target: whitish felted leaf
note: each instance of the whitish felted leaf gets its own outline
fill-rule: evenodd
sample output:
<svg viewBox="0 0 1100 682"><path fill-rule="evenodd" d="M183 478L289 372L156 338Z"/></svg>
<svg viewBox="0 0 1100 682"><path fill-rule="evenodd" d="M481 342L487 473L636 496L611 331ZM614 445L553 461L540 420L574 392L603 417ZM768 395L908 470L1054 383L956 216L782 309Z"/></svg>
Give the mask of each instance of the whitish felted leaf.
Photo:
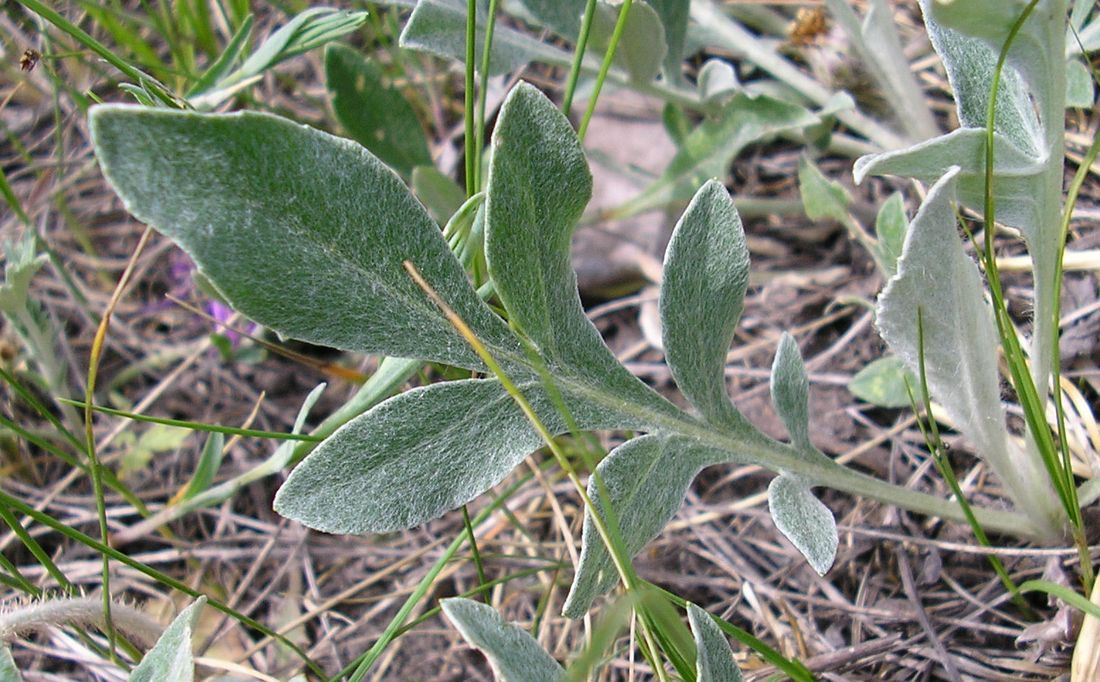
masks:
<svg viewBox="0 0 1100 682"><path fill-rule="evenodd" d="M898 192L894 192L882 205L876 216L877 260L883 265L885 276L889 278L896 274L897 261L901 254L908 221L902 195Z"/></svg>
<svg viewBox="0 0 1100 682"><path fill-rule="evenodd" d="M432 161L425 139L425 134L412 107L400 90L391 83L378 65L368 60L357 51L347 46L334 44L325 49L325 78L334 114L348 135L372 152L384 163L405 177L409 177L416 165L430 166Z"/></svg>
<svg viewBox="0 0 1100 682"><path fill-rule="evenodd" d="M896 276L890 280L879 299L877 325L882 336L913 373L919 373L918 334L918 309L922 317L926 376L933 399L943 405L948 415L1000 478L1018 504L1023 505L1032 519L1050 519L1041 496L1048 495L1047 502L1055 499L1054 493L1041 483L1048 479L1031 458L1014 458L1009 454L995 350L998 344L991 308L983 296L982 281L975 263L965 254L956 226L956 217L951 204L957 173L953 170L933 186L910 226Z"/></svg>
<svg viewBox="0 0 1100 682"><path fill-rule="evenodd" d="M466 30L467 4L465 0L420 0L407 22L399 40L401 47L427 52L442 57L464 62L466 51ZM533 60L559 65L569 65L570 54L498 23L494 30L489 72L493 75L515 71ZM479 61L483 51L486 3L479 2L476 51Z"/></svg>
<svg viewBox="0 0 1100 682"><path fill-rule="evenodd" d="M681 81L681 63L683 59L690 11L690 1L678 0L647 0L649 5L656 11L664 28L665 52L663 67L664 79L673 82Z"/></svg>
<svg viewBox="0 0 1100 682"><path fill-rule="evenodd" d="M501 682L558 682L565 679L565 671L538 643L529 633L514 625L505 622L498 612L488 605L462 598L451 598L440 601L443 611L465 640L484 654L489 659L495 678Z"/></svg>
<svg viewBox="0 0 1100 682"><path fill-rule="evenodd" d="M723 633L707 612L694 604L689 603L687 608L689 621L694 637L697 651L696 672L698 682L740 682L743 676L734 661L728 641Z"/></svg>
<svg viewBox="0 0 1100 682"><path fill-rule="evenodd" d="M773 479L768 489L769 511L777 527L807 559L812 568L821 575L825 574L833 564L838 544L838 537L834 517L827 507L815 497L806 482L797 477L784 474Z"/></svg>
<svg viewBox="0 0 1100 682"><path fill-rule="evenodd" d="M902 360L894 356L889 356L874 360L858 372L848 384L848 389L857 397L874 405L887 408L898 408L909 407L911 403L906 386L907 379L913 392L913 397L919 404L922 399L919 383L916 376L907 368Z"/></svg>
<svg viewBox="0 0 1100 682"><path fill-rule="evenodd" d="M326 532L359 534L387 532L417 526L473 499L503 479L522 460L541 445L541 439L510 396L495 379L444 382L407 391L354 418L323 442L292 472L275 497L274 510L309 527ZM596 407L565 392L563 396L580 428L640 427L629 418ZM557 434L568 430L538 380L531 380L517 384L549 430Z"/></svg>
<svg viewBox="0 0 1100 682"><path fill-rule="evenodd" d="M570 257L570 238L591 194L592 180L580 143L566 117L542 93L527 83L519 83L504 102L493 136L493 152L486 195L486 258L498 295L508 310L510 321L532 340L554 373L566 373L580 381L597 385L628 400L665 409L673 408L622 366L612 354L582 308Z"/></svg>
<svg viewBox="0 0 1100 682"><path fill-rule="evenodd" d="M394 173L358 144L270 115L250 112L219 115L103 105L92 110L91 131L103 172L134 216L175 240L236 309L283 335L337 348L431 360L474 369L482 367L475 353L402 268L402 261L409 258L441 295L498 355L520 351L511 331L478 298L433 221Z"/></svg>
<svg viewBox="0 0 1100 682"><path fill-rule="evenodd" d="M781 418L790 436L792 445L803 450L812 451L813 447L809 439L808 404L808 380L798 345L792 337L784 331L780 341L771 371L771 394L774 407Z"/></svg>
<svg viewBox="0 0 1100 682"><path fill-rule="evenodd" d="M721 100L722 98L729 97L742 90L742 86L732 65L727 60L716 58L709 58L701 67L697 76L697 88L701 99L708 102Z"/></svg>
<svg viewBox="0 0 1100 682"><path fill-rule="evenodd" d="M622 540L628 556L635 555L660 532L680 507L689 485L699 471L709 464L728 460L728 455L702 448L683 438L649 435L633 439L613 450L599 465L596 471L602 479L618 522ZM592 510L586 508L582 536L582 550L575 577L563 609L563 615L572 618L581 617L589 610L594 600L614 587L619 577L611 557L593 521ZM594 475L588 483L588 493L598 513L603 514L604 502Z"/></svg>
<svg viewBox="0 0 1100 682"><path fill-rule="evenodd" d="M749 145L786 130L798 129L815 124L820 119L804 108L762 95L755 97L740 91L731 98L717 118L704 121L687 137L662 175L644 190L642 195L628 204L632 212L663 206L673 200L688 200L704 182L715 177L725 177L732 161Z"/></svg>
<svg viewBox="0 0 1100 682"><path fill-rule="evenodd" d="M1095 85L1091 73L1086 65L1076 59L1069 59L1067 63L1067 85L1066 108L1088 108L1093 105L1095 97Z"/></svg>
<svg viewBox="0 0 1100 682"><path fill-rule="evenodd" d="M749 275L749 256L740 219L729 195L721 183L711 180L698 191L676 226L666 251L659 306L666 360L679 388L706 419L714 423L741 424L744 420L729 400L724 373L725 357L741 314Z"/></svg>
<svg viewBox="0 0 1100 682"><path fill-rule="evenodd" d="M660 71L667 50L663 25L656 11L643 0L635 0L629 8L627 18L614 55L614 63L623 68L634 83L645 84L653 80ZM609 45L622 7L622 2L609 2L605 0L597 5L590 36L589 49L600 54L604 53Z"/></svg>
<svg viewBox="0 0 1100 682"><path fill-rule="evenodd" d="M192 634L202 608L206 601L206 597L201 597L180 613L166 629L153 647L145 655L129 676L129 682L191 682L194 678L194 666L192 652Z"/></svg>
<svg viewBox="0 0 1100 682"><path fill-rule="evenodd" d="M0 682L23 682L23 678L15 663L8 644L0 644Z"/></svg>
<svg viewBox="0 0 1100 682"><path fill-rule="evenodd" d="M800 194L805 214L812 220L830 219L846 225L852 222L847 208L851 197L839 182L829 180L809 158L802 156L799 160L799 168L798 173Z"/></svg>
<svg viewBox="0 0 1100 682"><path fill-rule="evenodd" d="M533 16L537 23L572 42L576 42L587 0L520 0L529 13Z"/></svg>

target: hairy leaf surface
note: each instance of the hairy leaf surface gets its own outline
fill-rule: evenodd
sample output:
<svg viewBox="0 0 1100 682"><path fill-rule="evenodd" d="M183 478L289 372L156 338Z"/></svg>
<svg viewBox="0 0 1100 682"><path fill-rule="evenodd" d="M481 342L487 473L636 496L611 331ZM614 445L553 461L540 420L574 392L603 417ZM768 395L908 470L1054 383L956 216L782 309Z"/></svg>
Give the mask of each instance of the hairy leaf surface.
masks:
<svg viewBox="0 0 1100 682"><path fill-rule="evenodd" d="M959 429L966 435L1012 493L1013 500L1027 507L1033 519L1049 518L1042 510L1048 505L1035 497L1055 494L1041 483L1047 479L1035 458L1013 458L1009 451L996 362L997 339L991 308L984 298L981 278L975 263L966 256L956 226L956 218L950 202L956 182L956 171L950 172L932 187L910 226L896 276L888 283L879 300L877 323L882 337L914 373L919 374L918 329L918 309L923 319L925 368L931 397L942 405Z"/></svg>
<svg viewBox="0 0 1100 682"><path fill-rule="evenodd" d="M659 306L666 360L679 388L708 421L721 424L741 424L745 421L730 401L725 382L725 357L741 314L749 275L749 256L740 219L727 192L720 182L710 180L698 191L676 226L666 252Z"/></svg>
<svg viewBox="0 0 1100 682"><path fill-rule="evenodd" d="M425 134L412 107L401 91L392 84L378 65L368 60L356 50L343 45L329 45L325 51L325 78L334 114L347 134L369 150L388 166L407 178L416 166L431 166L432 161L425 139Z"/></svg>
<svg viewBox="0 0 1100 682"><path fill-rule="evenodd" d="M634 556L650 541L657 536L680 507L689 485L699 471L705 466L730 459L727 454L699 447L685 438L648 435L633 439L615 449L601 462L596 471L602 479L618 521L622 540L628 556ZM574 581L563 608L564 615L571 618L583 616L590 608L594 600L614 587L620 577L592 518L592 510L586 509L582 538L582 550ZM594 475L588 483L588 494L601 517L606 508Z"/></svg>
<svg viewBox="0 0 1100 682"><path fill-rule="evenodd" d="M658 14L645 0L636 0L631 6L614 55L614 63L623 68L635 83L645 84L653 80L660 71L667 52L664 27ZM602 2L597 5L597 10L592 25L589 46L590 50L602 55L610 44L622 5Z"/></svg>
<svg viewBox="0 0 1100 682"><path fill-rule="evenodd" d="M274 499L276 512L324 532L358 534L386 532L417 526L473 499L499 482L543 441L497 379L453 381L412 389L385 402L347 423L317 447L291 474ZM564 392L563 397L581 429L630 427L630 419ZM531 380L517 384L546 426L556 434L568 430L539 381Z"/></svg>
<svg viewBox="0 0 1100 682"><path fill-rule="evenodd" d="M773 479L768 488L769 511L777 527L807 559L810 564L820 575L824 575L833 564L838 544L838 537L834 518L829 509L814 496L807 482L798 477L784 474Z"/></svg>
<svg viewBox="0 0 1100 682"><path fill-rule="evenodd" d="M130 674L128 682L191 682L194 678L194 667L192 649L192 634L202 608L206 601L206 597L200 597L177 616Z"/></svg>
<svg viewBox="0 0 1100 682"><path fill-rule="evenodd" d="M793 337L784 332L781 338L771 371L771 394L774 407L782 420L790 436L792 445L802 450L813 451L809 436L808 380L799 349Z"/></svg>
<svg viewBox="0 0 1100 682"><path fill-rule="evenodd" d="M256 113L213 115L108 105L92 109L91 125L96 151L106 176L132 214L178 242L234 308L283 335L335 348L425 359L475 369L482 368L477 355L405 272L401 262L409 258L443 297L498 355L520 352L511 331L478 298L435 224L394 173L358 144L271 115Z"/></svg>
<svg viewBox="0 0 1100 682"><path fill-rule="evenodd" d="M464 598L443 599L441 603L443 611L465 640L487 656L495 676L501 682L559 682L565 679L565 671L538 643L528 632L503 620L499 613L490 606Z"/></svg>
<svg viewBox="0 0 1100 682"><path fill-rule="evenodd" d="M721 630L706 611L690 602L687 609L689 622L694 636L697 651L696 672L698 682L741 682L743 676L734 661L728 641Z"/></svg>
<svg viewBox="0 0 1100 682"><path fill-rule="evenodd" d="M672 406L632 375L615 358L583 310L570 257L570 238L592 192L592 179L580 144L568 120L540 91L525 83L518 84L504 103L493 136L493 152L487 191L486 216L487 220L486 257L498 294L508 311L510 320L533 341L553 373L563 373L631 401L671 411Z"/></svg>

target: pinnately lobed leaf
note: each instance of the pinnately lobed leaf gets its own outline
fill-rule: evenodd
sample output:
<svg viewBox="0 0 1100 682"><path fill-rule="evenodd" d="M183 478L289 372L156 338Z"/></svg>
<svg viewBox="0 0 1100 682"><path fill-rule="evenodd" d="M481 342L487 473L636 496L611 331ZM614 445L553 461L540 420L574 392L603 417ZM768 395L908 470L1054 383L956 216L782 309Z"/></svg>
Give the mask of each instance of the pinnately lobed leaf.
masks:
<svg viewBox="0 0 1100 682"><path fill-rule="evenodd" d="M360 145L272 115L250 112L220 115L109 105L93 108L90 119L93 141L103 172L132 214L177 242L236 309L285 336L343 349L425 359L473 369L483 368L476 354L404 271L401 261L409 259L498 356L521 352L513 335L476 295L435 224L396 175Z"/></svg>
<svg viewBox="0 0 1100 682"><path fill-rule="evenodd" d="M710 180L700 188L677 224L666 251L659 307L667 363L679 388L707 420L716 424L742 424L744 420L729 399L724 375L725 357L741 314L749 275L749 256L740 219L726 190L718 181Z"/></svg>
<svg viewBox="0 0 1100 682"><path fill-rule="evenodd" d="M768 490L769 510L777 527L807 559L810 564L820 575L824 575L833 564L838 544L838 537L834 517L827 507L815 497L806 482L795 476L783 474L773 479Z"/></svg>
<svg viewBox="0 0 1100 682"><path fill-rule="evenodd" d="M706 611L692 603L688 603L688 618L694 637L697 651L696 672L698 682L739 682L743 679L740 671L734 661L730 647L724 634Z"/></svg>
<svg viewBox="0 0 1100 682"><path fill-rule="evenodd" d="M612 451L597 467L596 474L601 477L616 515L624 547L628 556L633 556L658 535L680 507L689 485L699 471L706 465L729 460L728 456L696 445L686 438L658 435L646 435L631 440ZM606 508L594 475L588 486L588 493L596 510L586 509L582 538L582 550L574 581L563 608L564 615L571 618L583 616L590 608L594 600L614 587L619 577L611 557L592 519L593 512L603 515Z"/></svg>
<svg viewBox="0 0 1100 682"><path fill-rule="evenodd" d="M206 597L201 597L180 613L166 629L154 646L150 649L131 673L128 682L191 682L194 678L194 666L192 650L192 635L200 613L206 601Z"/></svg>
<svg viewBox="0 0 1100 682"><path fill-rule="evenodd" d="M592 385L628 401L668 412L676 409L633 375L616 359L584 312L570 258L570 238L591 195L592 180L581 145L567 118L536 87L520 82L505 100L492 138L493 152L486 195L486 258L498 294L507 309L510 321L534 343L553 374L565 374L575 381Z"/></svg>
<svg viewBox="0 0 1100 682"><path fill-rule="evenodd" d="M319 445L290 475L275 497L274 510L309 527L326 532L360 534L387 532L416 526L470 501L500 481L543 442L522 412L496 379L445 382L409 390L356 417ZM598 407L565 391L562 395L581 429L630 427L630 418ZM530 380L517 384L549 430L558 434L568 429L538 380Z"/></svg>
<svg viewBox="0 0 1100 682"><path fill-rule="evenodd" d="M482 652L489 660L496 679L500 682L560 682L565 680L565 671L538 643L530 634L515 625L505 622L498 612L490 606L464 598L442 599L441 606L447 617L468 643Z"/></svg>

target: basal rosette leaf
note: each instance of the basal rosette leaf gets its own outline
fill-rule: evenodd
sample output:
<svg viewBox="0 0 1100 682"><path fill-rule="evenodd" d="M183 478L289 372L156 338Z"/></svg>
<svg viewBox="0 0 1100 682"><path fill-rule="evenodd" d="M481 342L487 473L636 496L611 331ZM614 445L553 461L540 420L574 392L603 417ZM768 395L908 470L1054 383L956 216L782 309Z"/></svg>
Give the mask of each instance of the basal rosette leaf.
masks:
<svg viewBox="0 0 1100 682"><path fill-rule="evenodd" d="M347 423L322 443L294 469L275 497L275 510L282 515L324 532L356 534L379 533L415 527L473 499L498 483L543 442L529 421L497 379L451 381L405 391ZM641 428L627 416L600 408L565 391L562 395L580 429ZM517 384L549 430L556 434L569 430L539 381L530 380Z"/></svg>
<svg viewBox="0 0 1100 682"><path fill-rule="evenodd" d="M489 660L495 677L500 682L562 682L566 678L564 669L538 643L529 633L515 625L505 622L498 612L490 606L464 598L443 599L441 605L446 616L469 644L484 653Z"/></svg>
<svg viewBox="0 0 1100 682"><path fill-rule="evenodd" d="M726 190L718 181L710 180L698 191L676 226L666 251L659 307L666 360L678 387L706 419L713 423L743 425L745 421L730 401L724 375L725 357L741 314L749 275L749 256L740 219Z"/></svg>
<svg viewBox="0 0 1100 682"><path fill-rule="evenodd" d="M633 439L613 450L598 466L596 472L601 478L616 516L624 548L628 556L633 556L659 534L681 505L689 485L699 471L707 465L732 460L727 454L701 447L684 438L660 435L648 435ZM564 615L571 618L583 616L590 608L594 600L614 587L620 577L592 518L593 513L604 514L605 502L594 477L588 483L588 493L596 510L586 509L582 538L582 550L574 581L563 608Z"/></svg>
<svg viewBox="0 0 1100 682"><path fill-rule="evenodd" d="M250 112L221 115L108 105L94 108L90 116L94 146L105 175L132 214L175 241L197 262L199 269L236 309L285 336L342 349L424 359L474 369L483 368L475 353L406 273L401 262L408 258L498 356L520 357L518 342L505 324L480 301L436 226L398 177L360 145L272 115Z"/></svg>
<svg viewBox="0 0 1100 682"><path fill-rule="evenodd" d="M613 355L585 313L580 300L570 258L570 238L591 195L592 179L578 138L565 116L540 92L529 84L519 83L504 102L492 139L493 153L486 193L486 258L498 295L508 311L510 321L531 339L544 358L552 374L563 374L632 402L672 413L673 407L624 368Z"/></svg>
<svg viewBox="0 0 1100 682"><path fill-rule="evenodd" d="M688 603L688 618L695 641L697 651L696 672L698 682L740 682L743 678L733 658L731 649L725 635L706 611L694 604Z"/></svg>

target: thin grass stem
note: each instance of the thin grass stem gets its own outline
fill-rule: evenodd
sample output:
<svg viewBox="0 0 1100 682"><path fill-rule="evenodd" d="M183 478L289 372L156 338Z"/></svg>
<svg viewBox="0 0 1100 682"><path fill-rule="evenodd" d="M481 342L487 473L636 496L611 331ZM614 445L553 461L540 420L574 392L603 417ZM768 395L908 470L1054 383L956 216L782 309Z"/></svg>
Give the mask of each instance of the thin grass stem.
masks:
<svg viewBox="0 0 1100 682"><path fill-rule="evenodd" d="M611 67L618 44L622 37L632 4L632 0L625 0L620 8L618 18L609 44L606 51L596 79L592 94L578 130L578 139L583 142L604 82Z"/></svg>

